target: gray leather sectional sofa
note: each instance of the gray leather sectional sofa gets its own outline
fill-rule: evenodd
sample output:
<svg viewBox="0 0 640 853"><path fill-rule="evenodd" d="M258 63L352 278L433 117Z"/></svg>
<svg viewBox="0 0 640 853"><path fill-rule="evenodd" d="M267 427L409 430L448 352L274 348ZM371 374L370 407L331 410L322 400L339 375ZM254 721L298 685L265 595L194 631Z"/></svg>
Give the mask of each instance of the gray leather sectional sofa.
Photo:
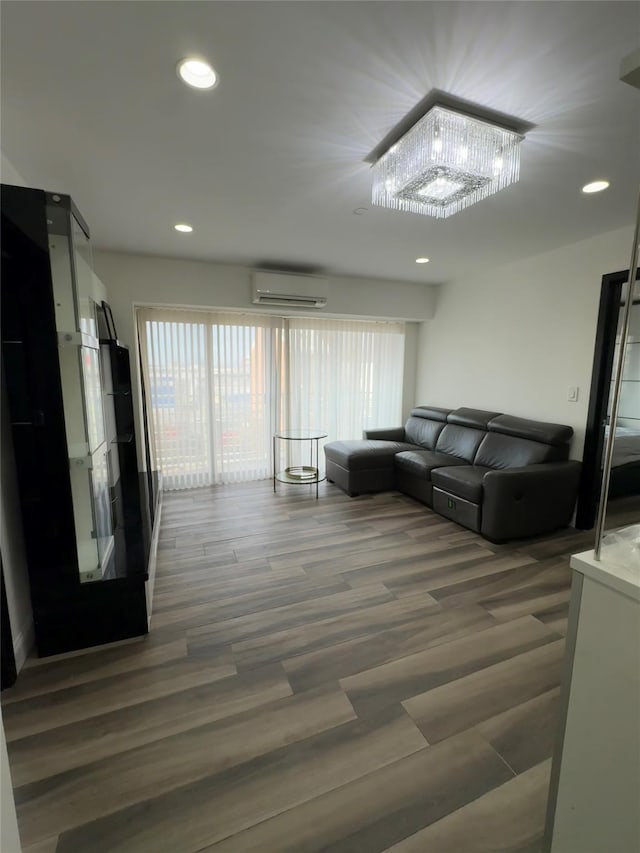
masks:
<svg viewBox="0 0 640 853"><path fill-rule="evenodd" d="M580 463L567 459L573 431L570 426L534 421L499 413L467 408L453 410L422 406L413 409L405 427L365 431L363 440L331 442L325 445L326 477L352 496L362 493L397 489L417 499L441 514L495 542L545 533L567 525L571 520L578 488Z"/></svg>

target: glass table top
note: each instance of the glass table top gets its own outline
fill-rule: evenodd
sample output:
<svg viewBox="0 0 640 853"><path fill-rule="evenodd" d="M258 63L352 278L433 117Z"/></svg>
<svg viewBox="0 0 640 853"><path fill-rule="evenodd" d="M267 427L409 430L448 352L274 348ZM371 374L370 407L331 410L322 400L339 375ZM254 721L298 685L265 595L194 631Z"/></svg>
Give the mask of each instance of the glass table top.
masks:
<svg viewBox="0 0 640 853"><path fill-rule="evenodd" d="M288 440L296 440L321 439L327 437L327 434L313 429L292 429L290 430L282 430L275 433L275 437L278 438Z"/></svg>

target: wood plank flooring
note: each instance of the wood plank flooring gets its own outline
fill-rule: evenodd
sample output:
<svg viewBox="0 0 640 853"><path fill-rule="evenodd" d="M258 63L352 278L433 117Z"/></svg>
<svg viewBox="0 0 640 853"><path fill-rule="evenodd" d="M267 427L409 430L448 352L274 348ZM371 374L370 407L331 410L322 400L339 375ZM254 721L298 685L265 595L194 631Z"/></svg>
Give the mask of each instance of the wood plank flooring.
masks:
<svg viewBox="0 0 640 853"><path fill-rule="evenodd" d="M3 713L24 853L313 853L423 853L534 853L540 846L556 717L570 581L568 554L591 547L591 535L568 529L550 537L496 546L395 492L352 499L325 483L318 501L305 489L281 488L277 494L265 482L165 494L151 634L143 639L54 659L28 661L15 687L3 694Z"/></svg>

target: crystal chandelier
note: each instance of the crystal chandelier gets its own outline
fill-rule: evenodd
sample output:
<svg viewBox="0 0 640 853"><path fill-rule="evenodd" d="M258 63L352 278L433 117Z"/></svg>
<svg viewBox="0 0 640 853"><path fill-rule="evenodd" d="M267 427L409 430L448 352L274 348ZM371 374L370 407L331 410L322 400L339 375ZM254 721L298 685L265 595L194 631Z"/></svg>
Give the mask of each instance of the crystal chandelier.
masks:
<svg viewBox="0 0 640 853"><path fill-rule="evenodd" d="M442 106L434 106L374 163L372 201L375 205L442 218L446 218L516 182L519 178L520 146L523 136L514 131Z"/></svg>

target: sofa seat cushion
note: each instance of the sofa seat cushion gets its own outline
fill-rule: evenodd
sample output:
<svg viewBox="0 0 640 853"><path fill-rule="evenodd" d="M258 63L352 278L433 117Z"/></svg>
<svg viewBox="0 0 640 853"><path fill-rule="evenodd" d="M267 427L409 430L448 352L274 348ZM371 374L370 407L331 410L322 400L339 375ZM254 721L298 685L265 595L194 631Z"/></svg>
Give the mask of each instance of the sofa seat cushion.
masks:
<svg viewBox="0 0 640 853"><path fill-rule="evenodd" d="M395 465L398 470L427 480L431 480L431 472L435 469L447 466L466 466L465 461L451 456L433 451L423 450L413 450L399 452L395 458Z"/></svg>
<svg viewBox="0 0 640 853"><path fill-rule="evenodd" d="M392 468L395 455L399 452L412 449L414 445L402 442L381 440L349 440L330 442L324 446L325 458L348 470L364 470L378 468Z"/></svg>
<svg viewBox="0 0 640 853"><path fill-rule="evenodd" d="M461 466L457 465L453 467L445 467L434 470L432 474L432 481L434 485L446 492L480 505L483 499L483 488L482 481L486 473L493 469L482 466Z"/></svg>

